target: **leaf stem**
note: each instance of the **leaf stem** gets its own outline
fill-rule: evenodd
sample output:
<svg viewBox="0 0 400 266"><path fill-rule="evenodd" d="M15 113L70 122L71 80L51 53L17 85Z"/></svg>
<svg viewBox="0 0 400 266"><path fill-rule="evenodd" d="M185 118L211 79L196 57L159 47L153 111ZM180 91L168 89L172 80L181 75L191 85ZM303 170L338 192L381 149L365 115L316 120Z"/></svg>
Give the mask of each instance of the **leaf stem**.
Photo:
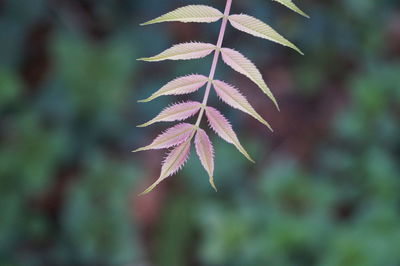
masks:
<svg viewBox="0 0 400 266"><path fill-rule="evenodd" d="M220 52L221 47L222 49L222 45L228 20L228 18L230 11L232 3L232 0L227 0L225 8L224 15L221 26L214 56L210 71L209 77L206 88L204 96L202 103L202 107L199 114L198 118L196 122L196 127L198 128L204 114L210 92L211 86L215 75L216 69L218 63Z"/></svg>

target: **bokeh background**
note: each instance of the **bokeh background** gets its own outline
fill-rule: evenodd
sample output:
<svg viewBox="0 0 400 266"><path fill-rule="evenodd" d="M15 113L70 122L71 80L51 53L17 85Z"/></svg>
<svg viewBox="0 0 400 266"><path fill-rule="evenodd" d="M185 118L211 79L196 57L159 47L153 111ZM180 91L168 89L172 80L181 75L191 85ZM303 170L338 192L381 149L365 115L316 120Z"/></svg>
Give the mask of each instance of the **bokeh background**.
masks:
<svg viewBox="0 0 400 266"><path fill-rule="evenodd" d="M269 0L233 1L233 13L244 12L264 20L302 49L306 55L301 56L291 50L228 28L225 44L240 51L254 61L279 101L282 111L278 112L254 84L222 64L218 65L217 76L238 86L253 105L275 128L274 134L246 115L233 110L217 100L213 92L210 104L219 108L231 121L242 143L257 161L251 165L233 147L211 134L216 151L216 183L220 190L216 194L209 185L207 175L192 150L191 159L180 173L163 182L154 192L141 198L136 195L158 177L163 152L153 151L134 154L129 151L146 144L170 124L157 124L141 130L134 126L153 117L166 105L184 99L201 99L203 92L185 97L163 97L146 104L135 103L175 77L191 73L208 74L211 57L197 61L149 63L137 62L136 58L153 55L176 43L194 40L215 43L220 23L210 25L169 23L140 28L138 24L183 5L201 3L224 9L224 0L0 0L0 266L29 265L117 265L152 266L208 265L213 266L257 265L400 266L400 2L396 0L316 0L296 1L312 18L308 20Z"/></svg>

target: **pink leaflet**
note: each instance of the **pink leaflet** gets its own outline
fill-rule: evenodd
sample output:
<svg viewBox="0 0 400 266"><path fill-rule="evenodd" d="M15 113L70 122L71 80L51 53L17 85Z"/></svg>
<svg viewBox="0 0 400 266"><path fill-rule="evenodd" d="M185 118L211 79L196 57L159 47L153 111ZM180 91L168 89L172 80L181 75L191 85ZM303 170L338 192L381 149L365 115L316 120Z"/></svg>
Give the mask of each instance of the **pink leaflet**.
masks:
<svg viewBox="0 0 400 266"><path fill-rule="evenodd" d="M247 68L249 68L253 66L253 64L248 58L244 56L239 52L235 50L228 48L221 48L221 52L222 58L225 63L231 67L236 71L242 74L247 76L248 75L247 71L248 72ZM256 73L254 74L258 76L257 78L262 78L260 73Z"/></svg>
<svg viewBox="0 0 400 266"><path fill-rule="evenodd" d="M220 99L229 105L244 112L249 113L249 109L253 109L245 97L234 87L233 86L226 83L218 80L214 80L213 82L214 88L216 92Z"/></svg>
<svg viewBox="0 0 400 266"><path fill-rule="evenodd" d="M167 156L163 162L162 171L164 176L167 177L174 174L180 170L188 159L190 151L190 143L189 139L171 151Z"/></svg>
<svg viewBox="0 0 400 266"><path fill-rule="evenodd" d="M158 122L162 122L179 121L184 120L194 115L199 111L201 107L201 103L193 101L190 101L186 102L175 104L166 108L158 115L154 118L148 122L138 126L139 127L144 127L152 124Z"/></svg>
<svg viewBox="0 0 400 266"><path fill-rule="evenodd" d="M214 183L213 179L214 165L214 152L212 144L210 140L205 131L199 128L196 134L195 141L195 145L196 151L201 162L208 174L210 179L210 183L215 190L217 190Z"/></svg>
<svg viewBox="0 0 400 266"><path fill-rule="evenodd" d="M223 139L229 143L234 144L235 141L239 142L235 133L232 128L231 124L229 122L219 111L212 107L206 107L206 114L210 127Z"/></svg>
<svg viewBox="0 0 400 266"><path fill-rule="evenodd" d="M190 138L183 143L176 147L168 153L168 154L163 163L160 176L155 183L154 183L148 188L143 192L139 195L143 195L148 193L152 190L160 183L165 179L179 171L183 166L187 160L189 156L190 150Z"/></svg>
<svg viewBox="0 0 400 266"><path fill-rule="evenodd" d="M206 107L206 115L208 119L210 127L223 139L229 143L233 144L246 158L252 162L254 162L254 161L240 143L236 135L227 119L217 110L214 108L210 107Z"/></svg>
<svg viewBox="0 0 400 266"><path fill-rule="evenodd" d="M272 131L273 131L271 127L268 122L263 119L254 109L243 95L234 87L224 82L217 80L213 80L213 86L216 92L220 99L229 105L250 115L268 127Z"/></svg>
<svg viewBox="0 0 400 266"><path fill-rule="evenodd" d="M160 96L165 95L179 95L188 94L196 91L206 84L209 79L203 75L193 74L191 75L185 76L177 78L169 82L156 92L152 94L149 98L139 101L142 102L147 102L152 100Z"/></svg>
<svg viewBox="0 0 400 266"><path fill-rule="evenodd" d="M215 45L207 43L195 42L189 42L185 43L177 44L155 56L147 58L141 58L137 60L143 61L154 62L166 60L184 60L197 59L205 57L215 50Z"/></svg>
<svg viewBox="0 0 400 266"><path fill-rule="evenodd" d="M180 144L186 141L192 134L194 130L194 126L192 124L184 123L180 123L182 124L175 125L175 126L168 129L155 138L153 142L149 145L142 148L140 148L134 151L135 152L153 149L161 149L168 148L179 145Z"/></svg>

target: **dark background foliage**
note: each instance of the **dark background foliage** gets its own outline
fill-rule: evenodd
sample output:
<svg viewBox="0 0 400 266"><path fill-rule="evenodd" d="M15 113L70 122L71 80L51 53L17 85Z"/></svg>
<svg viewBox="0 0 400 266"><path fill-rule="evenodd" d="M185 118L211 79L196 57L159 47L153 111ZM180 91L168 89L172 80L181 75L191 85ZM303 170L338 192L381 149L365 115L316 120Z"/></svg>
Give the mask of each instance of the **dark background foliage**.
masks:
<svg viewBox="0 0 400 266"><path fill-rule="evenodd" d="M134 58L156 54L175 43L193 40L215 43L220 24L203 25L174 23L140 27L139 23L186 4L209 4L223 10L224 0L0 0L0 265L162 265L263 265L400 266L400 3L396 0L374 0L296 1L312 18L307 20L271 1L263 0L233 1L233 11L251 14L267 22L301 48L307 55L301 56L288 49L228 28L225 44L241 51L256 63L280 103L282 112L277 112L270 101L250 82L222 64L218 65L217 76L238 86L254 106L274 126L274 133L245 115L233 110L217 100L213 93L211 103L229 117L242 142L257 161L251 165L233 147L212 135L216 151L216 183L220 191L216 194L210 187L206 175L194 153L182 172L164 182L148 196L138 198L136 194L154 181L158 174L163 153L157 151L132 154L130 150L146 144L168 125L160 124L138 130L135 125L150 119L169 103L188 98L201 100L201 93L185 97L164 97L147 104L135 103L177 76L192 73L207 74L212 58L185 62L141 63Z"/></svg>

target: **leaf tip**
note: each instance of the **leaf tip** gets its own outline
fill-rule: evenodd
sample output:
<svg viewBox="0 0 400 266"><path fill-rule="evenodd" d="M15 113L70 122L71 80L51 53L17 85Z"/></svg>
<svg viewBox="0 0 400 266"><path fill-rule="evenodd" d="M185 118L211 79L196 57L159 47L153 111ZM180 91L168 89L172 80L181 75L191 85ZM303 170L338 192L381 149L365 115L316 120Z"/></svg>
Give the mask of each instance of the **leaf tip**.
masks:
<svg viewBox="0 0 400 266"><path fill-rule="evenodd" d="M144 196L150 192L151 191L146 191L148 190L144 191L138 194L139 197Z"/></svg>
<svg viewBox="0 0 400 266"><path fill-rule="evenodd" d="M136 127L141 128L145 127L149 124L148 123L144 123L144 124L137 125Z"/></svg>
<svg viewBox="0 0 400 266"><path fill-rule="evenodd" d="M213 176L209 176L209 181L211 185L215 192L218 192L218 190L214 182L214 180Z"/></svg>
<svg viewBox="0 0 400 266"><path fill-rule="evenodd" d="M140 100L136 101L139 103L146 103L151 101L152 99L151 98L148 98Z"/></svg>
<svg viewBox="0 0 400 266"><path fill-rule="evenodd" d="M242 154L243 152L243 154L250 162L255 163L255 162L245 150L243 148Z"/></svg>
<svg viewBox="0 0 400 266"><path fill-rule="evenodd" d="M281 111L278 103L276 99L272 96L272 97L268 95L272 100L274 104L278 111L279 113Z"/></svg>
<svg viewBox="0 0 400 266"><path fill-rule="evenodd" d="M145 26L153 23L150 22L152 21L149 21L139 24L141 26Z"/></svg>
<svg viewBox="0 0 400 266"><path fill-rule="evenodd" d="M308 19L310 19L310 16L306 13L303 11L299 9L298 11L300 11L297 13L304 17Z"/></svg>
<svg viewBox="0 0 400 266"><path fill-rule="evenodd" d="M293 49L299 53L299 54L304 55L304 54L296 45L292 44L289 46L289 47Z"/></svg>
<svg viewBox="0 0 400 266"><path fill-rule="evenodd" d="M218 192L218 190L216 186L215 187L214 178L211 174L209 177L210 177L209 180L211 187L216 191L214 192Z"/></svg>
<svg viewBox="0 0 400 266"><path fill-rule="evenodd" d="M265 121L263 123L271 132L275 132L274 131L270 124Z"/></svg>
<svg viewBox="0 0 400 266"><path fill-rule="evenodd" d="M143 196L151 192L159 183L160 182L156 182L153 184L144 191L137 195L139 196Z"/></svg>

